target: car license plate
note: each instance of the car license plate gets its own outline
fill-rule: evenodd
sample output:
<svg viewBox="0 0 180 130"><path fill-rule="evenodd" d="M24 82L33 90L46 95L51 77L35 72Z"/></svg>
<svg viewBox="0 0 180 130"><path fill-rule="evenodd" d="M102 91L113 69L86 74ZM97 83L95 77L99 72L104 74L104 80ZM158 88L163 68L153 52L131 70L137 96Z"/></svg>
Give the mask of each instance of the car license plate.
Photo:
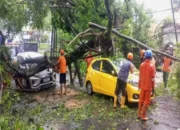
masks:
<svg viewBox="0 0 180 130"><path fill-rule="evenodd" d="M47 78L43 79L43 82L47 82L50 81L50 78Z"/></svg>

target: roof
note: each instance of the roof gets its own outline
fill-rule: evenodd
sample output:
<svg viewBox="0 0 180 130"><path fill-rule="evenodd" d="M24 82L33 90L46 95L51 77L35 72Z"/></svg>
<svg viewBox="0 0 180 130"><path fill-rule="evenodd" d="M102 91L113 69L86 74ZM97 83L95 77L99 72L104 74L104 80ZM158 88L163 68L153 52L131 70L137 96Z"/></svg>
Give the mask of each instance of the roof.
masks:
<svg viewBox="0 0 180 130"><path fill-rule="evenodd" d="M174 23L170 22L171 23L168 23L162 26L162 28L172 27L173 26L174 28ZM176 23L176 27L179 28L180 28L180 24Z"/></svg>
<svg viewBox="0 0 180 130"><path fill-rule="evenodd" d="M171 33L172 32L173 34L174 30L174 24L172 23L168 23L164 25L161 27L163 29L163 33ZM176 24L176 31L179 32L180 32L180 24Z"/></svg>

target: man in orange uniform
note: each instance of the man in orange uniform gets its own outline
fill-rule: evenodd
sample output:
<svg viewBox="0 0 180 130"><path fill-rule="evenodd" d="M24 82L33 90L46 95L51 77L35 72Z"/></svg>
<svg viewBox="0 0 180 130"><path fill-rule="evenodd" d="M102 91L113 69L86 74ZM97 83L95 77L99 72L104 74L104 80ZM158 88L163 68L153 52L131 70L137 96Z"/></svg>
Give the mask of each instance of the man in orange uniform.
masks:
<svg viewBox="0 0 180 130"><path fill-rule="evenodd" d="M91 50L87 56L85 57L88 57L83 60L87 63L87 68L88 68L94 58L89 56L93 56L91 54Z"/></svg>
<svg viewBox="0 0 180 130"><path fill-rule="evenodd" d="M140 58L141 64L144 60L145 50L143 48L140 52Z"/></svg>
<svg viewBox="0 0 180 130"><path fill-rule="evenodd" d="M167 87L168 80L169 74L169 73L171 69L170 66L171 68L172 60L171 59L165 56L163 60L164 60L163 67L162 66L163 70L163 75L164 89L168 88ZM165 52L169 54L172 55L172 54L169 50Z"/></svg>
<svg viewBox="0 0 180 130"><path fill-rule="evenodd" d="M151 60L152 56L152 52L151 50L147 50L145 53L145 60L140 66L139 82L138 86L140 90L140 94L138 110L138 118L146 121L148 118L146 117L146 113L147 109L150 104L151 92L153 91L155 83L154 79L155 77L155 66L152 64Z"/></svg>
<svg viewBox="0 0 180 130"><path fill-rule="evenodd" d="M61 55L58 60L58 62L60 70L60 94L62 94L62 90L64 86L65 92L64 94L66 95L67 91L66 82L66 60L64 54L64 50L60 50L60 55Z"/></svg>

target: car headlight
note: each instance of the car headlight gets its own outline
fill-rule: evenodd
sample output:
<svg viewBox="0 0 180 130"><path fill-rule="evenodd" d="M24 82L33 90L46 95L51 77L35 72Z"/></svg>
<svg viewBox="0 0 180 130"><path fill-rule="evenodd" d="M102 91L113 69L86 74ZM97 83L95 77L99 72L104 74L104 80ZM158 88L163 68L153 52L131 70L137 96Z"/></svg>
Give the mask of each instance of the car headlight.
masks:
<svg viewBox="0 0 180 130"><path fill-rule="evenodd" d="M136 82L132 80L128 81L128 83L135 87L138 87L138 82Z"/></svg>

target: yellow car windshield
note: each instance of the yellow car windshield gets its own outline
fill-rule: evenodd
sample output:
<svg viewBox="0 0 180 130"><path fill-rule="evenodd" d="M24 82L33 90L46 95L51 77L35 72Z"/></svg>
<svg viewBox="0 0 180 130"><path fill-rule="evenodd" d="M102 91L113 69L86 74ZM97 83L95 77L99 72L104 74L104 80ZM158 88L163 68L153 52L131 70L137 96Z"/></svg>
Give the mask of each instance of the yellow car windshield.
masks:
<svg viewBox="0 0 180 130"><path fill-rule="evenodd" d="M133 74L130 73L128 79L128 83L129 81L132 85L132 82L134 86L137 86L138 81L139 77L139 70L134 66L136 65L132 64L133 66ZM125 59L121 58L119 58L117 59L112 61L116 68L117 72L119 72L122 66L123 62Z"/></svg>

